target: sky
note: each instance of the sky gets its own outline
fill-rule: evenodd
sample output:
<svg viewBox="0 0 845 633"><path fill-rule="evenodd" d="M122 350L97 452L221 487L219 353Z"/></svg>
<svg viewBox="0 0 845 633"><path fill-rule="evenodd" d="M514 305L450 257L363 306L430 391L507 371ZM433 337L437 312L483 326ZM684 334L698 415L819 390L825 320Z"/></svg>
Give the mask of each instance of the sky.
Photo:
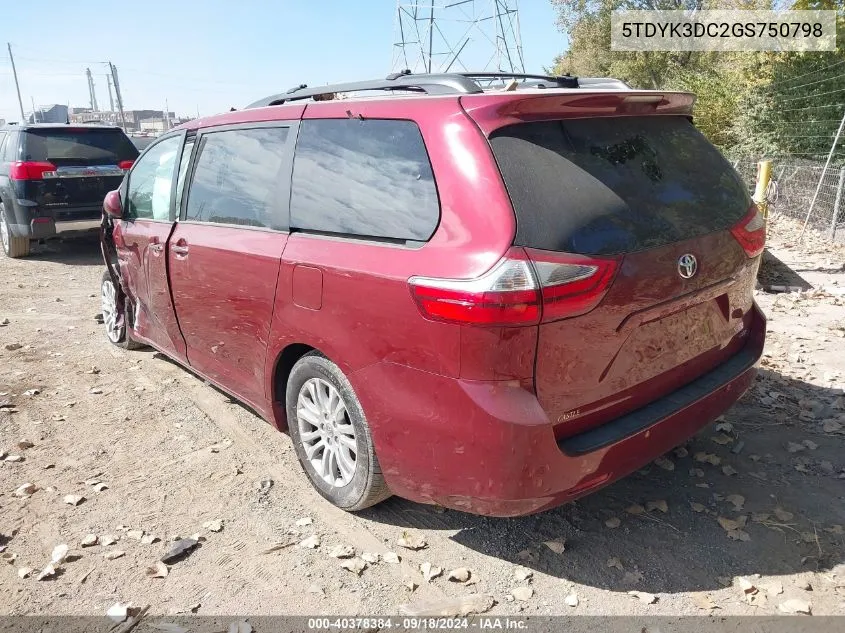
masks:
<svg viewBox="0 0 845 633"><path fill-rule="evenodd" d="M5 2L0 28L0 118L12 121L21 119L6 42L12 45L25 113L42 104L58 103L87 107L89 102L85 69L91 68L100 109L108 109L107 60L117 66L125 109L163 109L166 103L179 116L203 116L246 105L258 99L303 83L311 85L384 77L390 71L396 35L397 0L145 0L141 2L88 4L63 0L38 0L36 14L28 2ZM519 15L526 72L542 72L566 46L566 37L555 29L555 14L549 0L520 0ZM475 33L459 58L474 70L485 66L495 49L482 33ZM448 14L442 14L445 38L457 41L466 29L459 21L444 21ZM436 32L434 52L448 50ZM489 10L493 0L475 0L475 6ZM435 7L450 4L456 0L435 0ZM449 9L455 19L457 9Z"/></svg>

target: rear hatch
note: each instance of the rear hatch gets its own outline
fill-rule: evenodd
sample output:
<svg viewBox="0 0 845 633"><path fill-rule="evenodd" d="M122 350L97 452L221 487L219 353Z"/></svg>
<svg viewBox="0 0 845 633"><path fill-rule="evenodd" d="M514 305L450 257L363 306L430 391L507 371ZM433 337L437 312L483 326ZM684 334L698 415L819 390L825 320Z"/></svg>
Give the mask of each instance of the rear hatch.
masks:
<svg viewBox="0 0 845 633"><path fill-rule="evenodd" d="M34 201L41 207L55 210L57 220L73 219L74 211L85 212L89 215L98 213L105 194L119 186L126 170L137 157L139 152L123 132L118 128L68 127L29 128L24 132L23 155L22 159L27 166L23 197Z"/></svg>
<svg viewBox="0 0 845 633"><path fill-rule="evenodd" d="M751 318L752 294L764 229L745 187L728 162L693 126L686 116L656 115L648 116L611 116L522 122L495 129L489 137L518 219L515 245L526 248L544 289L535 370L535 385L539 401L556 426L557 437L565 437L589 429L653 401L704 374L742 349Z"/></svg>

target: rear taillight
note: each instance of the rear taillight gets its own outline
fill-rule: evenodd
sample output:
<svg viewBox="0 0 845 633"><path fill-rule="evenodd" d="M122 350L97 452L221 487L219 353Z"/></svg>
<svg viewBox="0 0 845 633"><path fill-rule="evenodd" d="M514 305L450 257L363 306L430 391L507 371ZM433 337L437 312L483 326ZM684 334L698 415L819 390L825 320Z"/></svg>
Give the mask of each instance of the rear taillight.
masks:
<svg viewBox="0 0 845 633"><path fill-rule="evenodd" d="M476 325L525 325L538 323L540 318L540 298L536 281L531 266L521 248L512 250L489 271L476 279L458 280L421 277L412 277L409 281L412 294L423 316L435 320Z"/></svg>
<svg viewBox="0 0 845 633"><path fill-rule="evenodd" d="M735 238L746 252L749 257L755 257L763 251L765 243L766 231L766 223L765 218L755 204L752 204L747 214L735 225L731 228L731 232Z"/></svg>
<svg viewBox="0 0 845 633"><path fill-rule="evenodd" d="M118 167L124 171L128 171L132 166L135 162L132 160L123 160L118 163Z"/></svg>
<svg viewBox="0 0 845 633"><path fill-rule="evenodd" d="M12 180L39 180L44 178L46 173L54 174L56 166L49 162L38 162L30 161L24 162L20 161L12 162L9 172L9 178Z"/></svg>
<svg viewBox="0 0 845 633"><path fill-rule="evenodd" d="M614 277L618 264L617 259L599 259L581 256L517 248L513 248L491 270L476 279L460 280L413 277L409 281L412 294L423 316L433 320L484 326L508 326L529 325L581 315L593 309L603 298Z"/></svg>
<svg viewBox="0 0 845 633"><path fill-rule="evenodd" d="M605 295L612 282L618 267L619 260L615 258L601 258L527 249L528 254L534 265L541 289L543 309L542 321L552 321L584 314L595 308Z"/></svg>

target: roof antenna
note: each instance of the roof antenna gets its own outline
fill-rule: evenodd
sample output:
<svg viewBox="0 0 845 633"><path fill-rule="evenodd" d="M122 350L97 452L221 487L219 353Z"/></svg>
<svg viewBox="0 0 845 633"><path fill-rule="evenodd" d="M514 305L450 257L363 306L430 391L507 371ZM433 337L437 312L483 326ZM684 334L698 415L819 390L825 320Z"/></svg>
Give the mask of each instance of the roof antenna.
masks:
<svg viewBox="0 0 845 633"><path fill-rule="evenodd" d="M412 75L412 71L409 69L404 69L404 70L394 73L389 74L386 78L387 80L392 81L404 76Z"/></svg>

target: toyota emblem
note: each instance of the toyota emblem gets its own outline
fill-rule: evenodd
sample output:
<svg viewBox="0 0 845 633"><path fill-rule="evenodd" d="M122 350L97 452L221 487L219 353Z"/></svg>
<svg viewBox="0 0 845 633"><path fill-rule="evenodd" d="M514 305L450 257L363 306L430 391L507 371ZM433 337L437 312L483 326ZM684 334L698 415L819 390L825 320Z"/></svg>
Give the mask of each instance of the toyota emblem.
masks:
<svg viewBox="0 0 845 633"><path fill-rule="evenodd" d="M685 279L690 279L697 273L697 259L691 254L683 254L678 260L678 271L680 276Z"/></svg>

